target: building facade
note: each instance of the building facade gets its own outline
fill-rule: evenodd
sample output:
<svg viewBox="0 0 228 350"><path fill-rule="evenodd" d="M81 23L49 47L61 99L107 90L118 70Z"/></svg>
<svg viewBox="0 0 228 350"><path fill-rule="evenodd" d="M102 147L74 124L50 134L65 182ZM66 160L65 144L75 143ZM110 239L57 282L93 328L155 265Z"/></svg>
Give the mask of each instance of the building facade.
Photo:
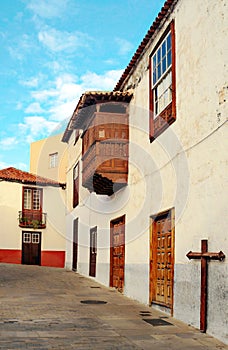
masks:
<svg viewBox="0 0 228 350"><path fill-rule="evenodd" d="M65 190L65 185L55 181L28 173L14 168L0 169L0 218L1 224L0 247L0 262L5 263L10 263L35 265L61 267L65 267L65 221L64 210L65 206L62 198L62 194Z"/></svg>
<svg viewBox="0 0 228 350"><path fill-rule="evenodd" d="M30 148L30 172L34 174L38 174L45 177L52 179L58 182L65 183L66 179L65 178L67 163L67 148L65 144L61 142L63 134L56 134L48 137L31 143Z"/></svg>
<svg viewBox="0 0 228 350"><path fill-rule="evenodd" d="M108 286L114 287L124 294L141 302L162 310L178 319L199 328L203 317L201 274L202 260L207 264L207 307L204 313L206 323L203 330L227 343L227 316L228 264L224 257L228 252L225 218L226 214L226 192L224 188L226 169L225 123L227 116L227 71L225 55L227 19L225 15L226 1L209 1L167 0L112 92L85 92L79 101L61 141L68 143L69 154L67 172L67 239L66 268L71 268ZM207 242L209 253L201 251L202 240ZM201 259L188 259L188 251L199 252L194 255ZM223 252L223 258L217 260L215 252Z"/></svg>

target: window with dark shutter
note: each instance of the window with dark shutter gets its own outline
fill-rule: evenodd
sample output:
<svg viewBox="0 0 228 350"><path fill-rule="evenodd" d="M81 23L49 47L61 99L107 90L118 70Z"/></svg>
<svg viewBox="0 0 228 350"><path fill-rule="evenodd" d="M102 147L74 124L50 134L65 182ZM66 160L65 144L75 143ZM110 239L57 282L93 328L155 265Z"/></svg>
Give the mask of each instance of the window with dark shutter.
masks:
<svg viewBox="0 0 228 350"><path fill-rule="evenodd" d="M73 207L75 208L79 203L79 163L77 163L73 170Z"/></svg>
<svg viewBox="0 0 228 350"><path fill-rule="evenodd" d="M159 42L153 51L150 57L150 129L150 140L151 142L176 120L176 86L175 79L176 81L175 72L175 40L174 21L172 21Z"/></svg>

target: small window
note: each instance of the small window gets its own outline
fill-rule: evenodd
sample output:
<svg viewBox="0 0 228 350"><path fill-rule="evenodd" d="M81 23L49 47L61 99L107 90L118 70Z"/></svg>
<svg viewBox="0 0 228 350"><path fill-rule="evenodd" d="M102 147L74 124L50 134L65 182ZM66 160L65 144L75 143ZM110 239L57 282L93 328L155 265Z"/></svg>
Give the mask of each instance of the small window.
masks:
<svg viewBox="0 0 228 350"><path fill-rule="evenodd" d="M105 136L105 130L104 129L100 129L99 132L99 138L104 138Z"/></svg>
<svg viewBox="0 0 228 350"><path fill-rule="evenodd" d="M32 208L32 203L31 205L32 199L32 195L31 197L32 191L31 189L24 189L24 209L31 210Z"/></svg>
<svg viewBox="0 0 228 350"><path fill-rule="evenodd" d="M23 233L23 243L31 243L31 233Z"/></svg>
<svg viewBox="0 0 228 350"><path fill-rule="evenodd" d="M53 168L57 167L58 163L58 152L54 153L49 155L49 164L50 168Z"/></svg>
<svg viewBox="0 0 228 350"><path fill-rule="evenodd" d="M32 233L32 243L37 244L39 244L40 240L40 236L39 233Z"/></svg>

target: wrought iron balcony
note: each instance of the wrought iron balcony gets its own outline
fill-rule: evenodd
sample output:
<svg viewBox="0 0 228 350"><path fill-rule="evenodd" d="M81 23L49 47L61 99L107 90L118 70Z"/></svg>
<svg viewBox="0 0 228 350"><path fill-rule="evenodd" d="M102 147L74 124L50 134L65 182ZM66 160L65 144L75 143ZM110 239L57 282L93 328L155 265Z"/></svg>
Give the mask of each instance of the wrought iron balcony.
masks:
<svg viewBox="0 0 228 350"><path fill-rule="evenodd" d="M19 211L19 226L23 228L43 229L46 228L46 220L47 214L33 211L29 212L27 211L26 213L22 211Z"/></svg>

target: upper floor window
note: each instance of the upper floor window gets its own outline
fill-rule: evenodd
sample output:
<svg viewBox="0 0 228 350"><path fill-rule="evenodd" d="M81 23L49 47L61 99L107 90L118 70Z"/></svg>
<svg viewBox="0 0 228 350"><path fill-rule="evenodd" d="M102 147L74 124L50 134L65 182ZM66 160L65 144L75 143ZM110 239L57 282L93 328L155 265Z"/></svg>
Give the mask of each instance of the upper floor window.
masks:
<svg viewBox="0 0 228 350"><path fill-rule="evenodd" d="M58 163L58 152L56 152L52 154L49 154L49 167L52 168L57 167Z"/></svg>
<svg viewBox="0 0 228 350"><path fill-rule="evenodd" d="M42 202L41 204L42 198L42 189L27 188L23 188L23 210L35 211L39 211L41 210Z"/></svg>
<svg viewBox="0 0 228 350"><path fill-rule="evenodd" d="M74 168L73 171L73 208L75 208L79 203L79 161Z"/></svg>
<svg viewBox="0 0 228 350"><path fill-rule="evenodd" d="M150 120L150 140L152 141L173 122L176 120L176 111L175 66L175 45L174 22L171 23L167 30L152 53L150 59L150 107L151 111Z"/></svg>
<svg viewBox="0 0 228 350"><path fill-rule="evenodd" d="M33 221L40 224L45 226L45 222L42 217L43 216L42 212L42 208L43 192L41 188L23 187L22 200L22 210L19 214L20 225L26 226L27 225L31 225Z"/></svg>

